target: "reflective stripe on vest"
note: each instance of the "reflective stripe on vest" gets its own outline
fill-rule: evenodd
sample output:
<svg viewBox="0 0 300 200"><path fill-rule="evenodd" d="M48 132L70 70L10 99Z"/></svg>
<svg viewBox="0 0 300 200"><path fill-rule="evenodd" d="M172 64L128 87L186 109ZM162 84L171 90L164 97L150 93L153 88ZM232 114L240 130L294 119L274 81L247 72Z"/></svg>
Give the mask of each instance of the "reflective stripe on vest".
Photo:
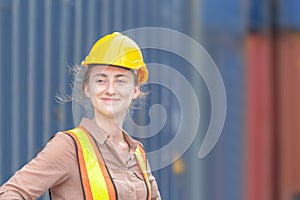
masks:
<svg viewBox="0 0 300 200"><path fill-rule="evenodd" d="M146 185L148 193L147 194L147 200L150 200L151 198L151 185L148 178L147 168L146 163L147 163L146 156L145 152L143 148L139 143L138 145L135 154L137 160L140 168L142 172Z"/></svg>
<svg viewBox="0 0 300 200"><path fill-rule="evenodd" d="M79 165L82 185L85 199L90 200L95 200L99 199L104 200L116 200L117 198L116 189L107 169L102 157L98 149L94 140L90 135L86 129L81 126L65 132L67 134L72 137L76 144L78 161ZM138 144L138 146L135 153L138 164L142 172L147 189L147 200L151 200L151 188L147 173L146 160L144 149Z"/></svg>

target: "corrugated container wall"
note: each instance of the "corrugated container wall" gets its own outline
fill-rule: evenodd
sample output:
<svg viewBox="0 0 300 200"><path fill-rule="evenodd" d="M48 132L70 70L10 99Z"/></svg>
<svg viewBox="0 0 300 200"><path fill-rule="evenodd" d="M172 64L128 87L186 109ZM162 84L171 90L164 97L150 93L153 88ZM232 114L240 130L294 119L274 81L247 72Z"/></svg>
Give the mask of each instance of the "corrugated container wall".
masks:
<svg viewBox="0 0 300 200"><path fill-rule="evenodd" d="M246 1L234 0L225 1L219 0L201 0L202 10L201 16L202 21L201 26L202 43L216 63L222 75L225 86L227 99L227 115L223 131L218 143L210 156L204 160L207 168L205 172L207 192L204 199L216 200L233 199L242 199L242 181L244 176L242 171L243 151L244 130L243 123L244 107L243 103L244 91L244 45L246 26L246 15L248 7L246 7Z"/></svg>
<svg viewBox="0 0 300 200"><path fill-rule="evenodd" d="M91 46L100 36L115 31L121 31L141 27L164 27L179 31L193 37L196 41L203 41L204 46L216 62L224 81L227 93L228 111L223 132L217 144L211 153L205 159L199 160L198 155L201 144L210 119L210 104L207 89L202 77L193 77L194 71L189 68L190 63L182 58L175 57L172 53L150 50L143 50L146 62L159 63L171 66L185 76L193 80L192 85L196 85L195 92L200 102L201 118L199 132L191 145L182 157L173 164L154 172L162 195L162 199L176 199L241 200L243 121L242 122L243 110L242 100L243 94L243 37L245 33L244 2L237 0L224 1L220 0L190 0L186 1L172 0L165 1L153 0L148 1L132 0L0 0L0 160L0 184L4 183L12 174L36 155L56 131L69 129L74 126L72 111L72 103L58 103L55 97L59 94L70 94L72 77L68 72L70 67L80 63L87 54ZM174 131L180 123L177 117L178 102L170 91L152 85L147 105L159 104L164 106L169 120L162 131L153 137L141 140L144 144L147 151L151 151L161 148L172 140ZM148 115L139 116L143 124L149 123ZM173 82L172 77L167 76L166 81L180 87L177 83ZM192 52L196 57L198 52ZM47 194L43 199L48 199Z"/></svg>
<svg viewBox="0 0 300 200"><path fill-rule="evenodd" d="M299 171L300 163L300 158L299 154L300 148L299 144L300 136L299 132L300 130L300 126L298 120L300 116L300 93L298 89L300 82L300 69L299 71L300 63L299 55L300 49L300 32L288 32L280 35L279 45L280 49L278 51L280 56L279 61L279 68L278 79L280 80L278 93L279 99L279 130L278 142L280 150L280 154L278 155L279 161L279 190L280 200L291 199L299 199L300 195L300 175Z"/></svg>
<svg viewBox="0 0 300 200"><path fill-rule="evenodd" d="M280 154L278 156L278 175L278 195L280 200L290 199L295 200L300 198L300 172L299 174L300 160L299 152L300 150L299 143L300 137L299 133L300 129L299 123L300 111L300 106L299 102L300 98L299 86L300 82L300 31L300 15L299 11L300 7L300 2L295 0L279 0L280 6L278 9L280 18L277 40L277 54L278 56L276 60L278 64L277 73L278 87L277 91L278 101L278 146Z"/></svg>
<svg viewBox="0 0 300 200"><path fill-rule="evenodd" d="M275 117L274 102L274 81L275 69L273 59L273 41L270 32L272 22L271 7L271 1L250 0L248 15L249 17L249 23L245 46L246 66L245 74L247 74L245 81L246 82L245 91L245 116L244 120L245 126L245 138L244 146L245 150L244 167L245 171L244 182L244 192L243 196L245 200L255 199L260 200L275 200L277 196L275 188L276 180L274 163L275 135L274 121Z"/></svg>
<svg viewBox="0 0 300 200"><path fill-rule="evenodd" d="M247 75L246 84L246 108L245 127L246 131L245 144L245 174L244 195L245 199L270 200L299 199L300 188L299 167L300 160L299 153L299 121L299 92L298 87L300 78L299 69L299 54L300 50L299 46L300 40L299 34L300 26L300 2L296 0L278 0L270 1L250 0L251 9L249 11L249 30L247 34L246 53L247 58L246 71Z"/></svg>

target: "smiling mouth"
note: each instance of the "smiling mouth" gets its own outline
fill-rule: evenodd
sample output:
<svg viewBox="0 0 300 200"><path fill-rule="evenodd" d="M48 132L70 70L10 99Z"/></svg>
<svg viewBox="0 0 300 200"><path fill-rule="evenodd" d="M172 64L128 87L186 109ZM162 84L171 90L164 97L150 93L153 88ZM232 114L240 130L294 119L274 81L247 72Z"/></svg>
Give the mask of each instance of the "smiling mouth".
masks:
<svg viewBox="0 0 300 200"><path fill-rule="evenodd" d="M120 99L112 98L101 98L102 101L107 102L113 103L114 102L118 102L119 100Z"/></svg>

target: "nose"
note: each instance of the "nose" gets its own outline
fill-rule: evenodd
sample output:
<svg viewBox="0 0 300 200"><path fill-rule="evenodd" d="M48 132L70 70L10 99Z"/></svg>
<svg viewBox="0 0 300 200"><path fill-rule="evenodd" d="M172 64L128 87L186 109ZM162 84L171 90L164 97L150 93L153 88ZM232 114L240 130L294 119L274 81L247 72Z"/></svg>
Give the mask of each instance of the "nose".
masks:
<svg viewBox="0 0 300 200"><path fill-rule="evenodd" d="M115 85L113 81L108 81L107 85L106 90L107 95L110 95L111 96L115 94Z"/></svg>

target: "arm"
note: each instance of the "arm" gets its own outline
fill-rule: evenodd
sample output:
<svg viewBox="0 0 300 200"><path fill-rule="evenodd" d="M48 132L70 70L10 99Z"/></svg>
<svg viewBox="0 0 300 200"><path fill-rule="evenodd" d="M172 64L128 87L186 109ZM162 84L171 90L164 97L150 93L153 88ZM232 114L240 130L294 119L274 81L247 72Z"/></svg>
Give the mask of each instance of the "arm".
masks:
<svg viewBox="0 0 300 200"><path fill-rule="evenodd" d="M76 156L74 152L75 147L73 143L70 138L66 135L62 133L58 133L53 139L49 141L45 148L31 161L21 169L14 174L4 185L0 187L0 200L32 199L36 199L46 192L50 188L65 181L68 177L68 166L73 163Z"/></svg>

